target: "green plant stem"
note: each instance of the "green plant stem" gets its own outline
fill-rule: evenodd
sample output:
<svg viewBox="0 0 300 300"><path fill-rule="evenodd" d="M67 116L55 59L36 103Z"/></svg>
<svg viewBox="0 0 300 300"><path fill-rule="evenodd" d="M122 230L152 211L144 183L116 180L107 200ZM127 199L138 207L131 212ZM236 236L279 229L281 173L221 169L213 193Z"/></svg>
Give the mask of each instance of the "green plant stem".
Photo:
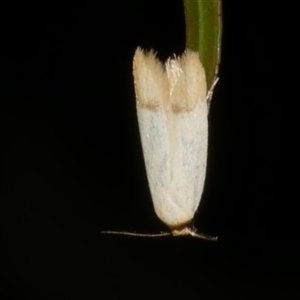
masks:
<svg viewBox="0 0 300 300"><path fill-rule="evenodd" d="M205 69L208 89L210 89L214 82L217 76L219 67L221 51L222 20L221 11L221 0L184 0L184 5L186 24L186 48L196 51L198 51L202 62Z"/></svg>

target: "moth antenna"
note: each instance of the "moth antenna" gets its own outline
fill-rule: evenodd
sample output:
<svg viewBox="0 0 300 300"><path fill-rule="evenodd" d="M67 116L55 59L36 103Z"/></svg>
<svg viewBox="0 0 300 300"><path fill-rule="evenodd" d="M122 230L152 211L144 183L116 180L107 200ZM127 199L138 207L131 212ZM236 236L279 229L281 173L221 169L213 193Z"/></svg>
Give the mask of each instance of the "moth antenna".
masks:
<svg viewBox="0 0 300 300"><path fill-rule="evenodd" d="M202 233L191 232L190 235L197 238L203 239L208 241L212 241L216 242L218 240L218 236L214 236L206 235Z"/></svg>
<svg viewBox="0 0 300 300"><path fill-rule="evenodd" d="M156 234L148 234L129 232L110 231L103 231L100 233L105 234L123 235L131 236L146 237L158 237L169 236L172 234L168 232L163 232Z"/></svg>

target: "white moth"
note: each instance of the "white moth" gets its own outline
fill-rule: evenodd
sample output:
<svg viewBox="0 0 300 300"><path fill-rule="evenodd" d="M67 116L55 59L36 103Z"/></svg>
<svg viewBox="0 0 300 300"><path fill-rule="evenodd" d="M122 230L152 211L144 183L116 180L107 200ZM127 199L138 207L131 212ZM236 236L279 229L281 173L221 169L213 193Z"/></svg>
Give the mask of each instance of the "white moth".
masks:
<svg viewBox="0 0 300 300"><path fill-rule="evenodd" d="M138 122L149 186L155 211L158 217L170 228L171 234L175 236L184 235L189 235L215 241L218 238L196 233L192 225L194 215L199 205L204 185L206 170L208 135L208 103L212 93L207 93L207 88L204 68L200 61L198 53L188 50L180 57L169 58L164 65L157 59L153 51L144 52L141 48L137 48L133 61L133 72Z"/></svg>

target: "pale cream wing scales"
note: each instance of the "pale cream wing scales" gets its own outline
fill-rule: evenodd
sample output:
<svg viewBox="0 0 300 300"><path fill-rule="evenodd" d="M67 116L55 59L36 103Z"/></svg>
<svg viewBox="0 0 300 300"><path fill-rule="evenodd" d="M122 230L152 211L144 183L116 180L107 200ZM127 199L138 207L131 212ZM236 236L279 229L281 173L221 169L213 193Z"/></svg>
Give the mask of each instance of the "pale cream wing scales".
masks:
<svg viewBox="0 0 300 300"><path fill-rule="evenodd" d="M208 122L207 118L208 112L208 108L206 98L207 90L206 85L205 72L200 62L198 53L187 50L184 54L178 61L182 70L181 74L171 96L172 107L176 107L175 111L178 111L176 118L177 133L179 137L177 147L177 156L175 151L173 160L177 162L173 164L174 172L177 176L173 183L178 187L177 191L178 199L182 202L184 207L190 209L189 213L194 215L200 201L204 185L206 169L208 132Z"/></svg>
<svg viewBox="0 0 300 300"><path fill-rule="evenodd" d="M137 104L137 113L144 158L151 195L155 210L160 219L166 223L161 212L162 203L166 201L170 198L167 178L170 176L166 173L169 171L168 153L169 145L167 125L170 113L166 109L169 98L169 82L163 66L155 57L154 52L145 53L139 47L135 53L133 64L133 71Z"/></svg>
<svg viewBox="0 0 300 300"><path fill-rule="evenodd" d="M181 211L185 213L185 219L176 219L177 225L191 221L198 206L200 201L203 189L206 169L208 126L207 119L206 83L204 70L200 62L198 54L195 52L187 51L181 58L174 60L169 60L166 65L168 75L174 85L171 92L170 99L173 115L168 129L170 144L170 168L172 176L169 177L169 189L172 193L171 200ZM173 74L180 74L175 83ZM176 69L181 69L181 73Z"/></svg>
<svg viewBox="0 0 300 300"><path fill-rule="evenodd" d="M205 175L207 147L207 111L205 75L197 53L187 51L181 59L170 59L166 65L166 73L163 67L152 52L146 54L138 48L134 58L134 69L135 87L137 98L137 111L141 137L149 185L155 210L159 218L170 227L175 227L190 222L193 218L199 203L203 188Z"/></svg>
<svg viewBox="0 0 300 300"><path fill-rule="evenodd" d="M168 96L168 80L165 75L165 71L163 65L157 60L153 51L148 52L144 52L141 48L138 47L135 53L133 61L133 71L134 83L137 106L139 108L147 108L151 110L155 109L163 104L165 100Z"/></svg>
<svg viewBox="0 0 300 300"><path fill-rule="evenodd" d="M170 90L172 106L174 112L179 111L189 111L193 109L199 101L205 100L207 96L207 91L205 73L204 69L200 61L198 53L188 50L187 49L182 56L175 59L169 58L166 64L166 70L170 83Z"/></svg>

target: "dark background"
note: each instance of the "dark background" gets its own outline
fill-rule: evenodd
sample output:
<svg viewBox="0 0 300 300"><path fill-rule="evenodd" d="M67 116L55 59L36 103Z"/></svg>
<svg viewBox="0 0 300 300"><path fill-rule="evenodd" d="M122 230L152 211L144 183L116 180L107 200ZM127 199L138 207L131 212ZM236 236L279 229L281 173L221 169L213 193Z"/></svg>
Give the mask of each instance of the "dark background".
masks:
<svg viewBox="0 0 300 300"><path fill-rule="evenodd" d="M217 244L187 237L145 238L101 235L100 230L113 230L155 233L167 230L155 215L148 189L137 124L132 73L132 58L137 45L147 49L154 48L163 60L173 53L181 54L185 47L185 35L183 6L180 0L140 1L79 1L71 3L13 4L1 8L0 97L1 101L1 285L2 299L151 299L162 297L189 299L212 299L220 295L223 299L243 299L283 297L289 299L297 294L299 262L298 230L299 225L293 205L283 194L281 123L282 110L274 92L274 82L276 77L275 56L272 50L276 41L273 27L277 15L262 1L223 1L224 24L220 80L215 90L209 117L210 129L208 167L206 184L200 207L195 217L195 226L202 232L220 236Z"/></svg>

